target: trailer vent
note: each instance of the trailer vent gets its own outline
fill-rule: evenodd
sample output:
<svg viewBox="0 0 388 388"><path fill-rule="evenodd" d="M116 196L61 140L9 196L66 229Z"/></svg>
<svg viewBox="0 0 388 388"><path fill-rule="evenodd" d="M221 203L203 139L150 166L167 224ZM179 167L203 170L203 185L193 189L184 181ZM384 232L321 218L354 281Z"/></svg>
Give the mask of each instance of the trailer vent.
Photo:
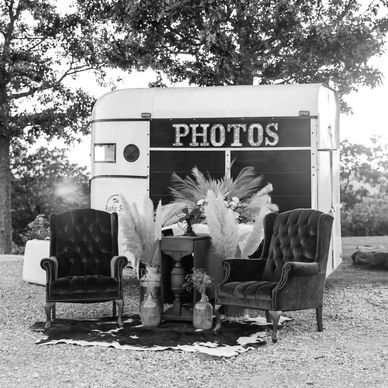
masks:
<svg viewBox="0 0 388 388"><path fill-rule="evenodd" d="M141 115L142 118L151 118L151 116L152 116L150 112L142 112Z"/></svg>
<svg viewBox="0 0 388 388"><path fill-rule="evenodd" d="M310 116L310 112L308 111L307 111L301 110L303 111L299 111L299 116L306 117Z"/></svg>

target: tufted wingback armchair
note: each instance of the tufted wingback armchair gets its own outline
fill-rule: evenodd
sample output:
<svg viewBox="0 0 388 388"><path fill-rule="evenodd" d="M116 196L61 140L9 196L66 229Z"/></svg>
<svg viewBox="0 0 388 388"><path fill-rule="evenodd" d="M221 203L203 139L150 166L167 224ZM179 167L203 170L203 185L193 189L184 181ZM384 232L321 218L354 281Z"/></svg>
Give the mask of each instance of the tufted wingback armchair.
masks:
<svg viewBox="0 0 388 388"><path fill-rule="evenodd" d="M116 302L118 309L118 324L122 327L123 298L122 271L129 261L123 256L118 256L118 218L117 213L112 213L91 209L77 209L55 215L53 213L50 218L50 257L42 259L41 266L46 272L46 328L51 327L51 319L55 318L55 302L86 303L113 301L113 314L116 314Z"/></svg>
<svg viewBox="0 0 388 388"><path fill-rule="evenodd" d="M273 342L277 342L277 328L282 311L298 310L316 308L318 331L323 331L322 314L323 294L331 235L333 216L311 209L295 209L278 214L272 213L267 215L264 220L264 241L261 252L261 257L257 259L232 259L224 261L225 275L224 281L216 287L216 303L215 307L217 322L216 330L220 328L220 308L224 305L229 305L266 311L267 322L273 321Z"/></svg>

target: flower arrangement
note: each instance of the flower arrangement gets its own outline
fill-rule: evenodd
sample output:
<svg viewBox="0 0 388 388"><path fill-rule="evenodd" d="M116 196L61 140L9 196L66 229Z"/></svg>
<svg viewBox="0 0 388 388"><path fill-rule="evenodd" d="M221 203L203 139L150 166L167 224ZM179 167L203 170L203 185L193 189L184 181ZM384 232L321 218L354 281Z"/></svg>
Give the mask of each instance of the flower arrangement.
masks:
<svg viewBox="0 0 388 388"><path fill-rule="evenodd" d="M160 201L155 212L152 200L147 197L144 199L142 212L140 212L136 204L128 204L124 197L121 197L123 208L120 218L120 223L122 227L123 241L126 248L130 252L139 260L147 266L159 267L161 258L160 247L160 242L162 235L162 207Z"/></svg>
<svg viewBox="0 0 388 388"><path fill-rule="evenodd" d="M226 207L231 209L234 216L238 223L248 223L249 221L245 213L246 209L249 205L245 202L241 202L238 197L232 197L232 199L228 202L224 197L223 201ZM208 198L202 199L197 202L197 206L199 210L200 217L204 223L206 219L205 212L205 208L208 204Z"/></svg>
<svg viewBox="0 0 388 388"><path fill-rule="evenodd" d="M191 176L187 176L183 179L175 173L172 174L172 184L170 191L174 199L173 204L179 204L183 207L186 206L190 209L198 208L200 212L202 222L207 222L205 212L205 208L208 204L208 195L209 191L213 192L217 198L221 196L226 206L231 209L238 223L254 223L256 216L262 207L266 207L270 211L274 211L278 210L277 206L271 203L271 198L269 194L273 189L272 185L268 184L259 190L262 180L262 176L257 176L253 167L246 167L241 170L235 179L231 178L226 174L222 179L213 179L199 171L195 166L191 171Z"/></svg>
<svg viewBox="0 0 388 388"><path fill-rule="evenodd" d="M259 190L262 180L262 176L257 176L253 167L244 167L234 180L226 175L221 179L213 179L203 174L195 167L190 175L183 179L173 172L172 177L173 185L170 189L174 199L174 203L185 206L189 209L199 209L199 221L207 224L214 248L217 254L223 258L246 257L254 253L264 236L263 221L265 214L279 210L277 205L272 203L270 194L274 187L269 183ZM239 233L238 223L252 224L251 232L243 234Z"/></svg>
<svg viewBox="0 0 388 388"><path fill-rule="evenodd" d="M205 294L206 290L207 287L212 285L213 281L210 275L208 275L204 269L200 268L196 268L194 267L191 274L186 275L185 279L185 283L183 285L184 288L188 290L196 289L199 293L204 294Z"/></svg>
<svg viewBox="0 0 388 388"><path fill-rule="evenodd" d="M240 201L244 201L252 196L258 189L262 181L262 176L256 176L255 171L253 167L247 167L243 168L235 179L231 178L226 174L222 179L213 179L208 175L207 177L195 167L191 171L192 176L187 176L183 179L175 173L172 174L171 180L173 185L170 190L175 202L183 203L191 207L195 207L198 201L205 199L209 190L213 191L217 195L223 196L227 202L231 201L233 197L237 197Z"/></svg>

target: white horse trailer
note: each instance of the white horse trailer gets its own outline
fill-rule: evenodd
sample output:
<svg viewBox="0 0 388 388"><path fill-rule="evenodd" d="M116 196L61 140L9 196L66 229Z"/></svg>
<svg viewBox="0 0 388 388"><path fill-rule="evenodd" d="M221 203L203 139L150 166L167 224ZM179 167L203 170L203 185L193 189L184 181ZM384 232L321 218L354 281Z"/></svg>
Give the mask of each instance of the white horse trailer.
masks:
<svg viewBox="0 0 388 388"><path fill-rule="evenodd" d="M91 208L112 211L120 211L120 194L129 202L142 203L145 196L167 203L170 199L169 190L171 174L173 170L182 177L186 176L194 166L216 178L228 173L233 177L245 166L254 166L257 172L264 175L264 183L269 182L273 184L272 201L278 205L280 211L303 207L316 209L333 214L335 218L328 269L329 274L341 261L340 204L339 173L339 108L337 94L330 88L321 84L300 85L240 86L133 89L128 89L113 91L99 98L94 106L92 118L92 149Z"/></svg>

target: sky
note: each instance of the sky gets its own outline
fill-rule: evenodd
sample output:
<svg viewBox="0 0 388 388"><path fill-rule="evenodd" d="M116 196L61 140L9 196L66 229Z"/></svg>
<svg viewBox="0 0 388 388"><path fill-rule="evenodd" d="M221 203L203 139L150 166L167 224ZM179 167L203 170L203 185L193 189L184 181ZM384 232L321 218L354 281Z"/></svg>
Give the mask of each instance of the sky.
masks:
<svg viewBox="0 0 388 388"><path fill-rule="evenodd" d="M384 77L382 85L373 89L365 87L360 88L358 92L350 94L346 99L353 110L353 115L341 115L340 127L341 139L348 139L353 142L366 144L368 142L372 134L381 135L383 142L388 143L388 122L385 116L388 106L388 41L386 47L386 51L384 55L373 60L372 63L383 73Z"/></svg>

